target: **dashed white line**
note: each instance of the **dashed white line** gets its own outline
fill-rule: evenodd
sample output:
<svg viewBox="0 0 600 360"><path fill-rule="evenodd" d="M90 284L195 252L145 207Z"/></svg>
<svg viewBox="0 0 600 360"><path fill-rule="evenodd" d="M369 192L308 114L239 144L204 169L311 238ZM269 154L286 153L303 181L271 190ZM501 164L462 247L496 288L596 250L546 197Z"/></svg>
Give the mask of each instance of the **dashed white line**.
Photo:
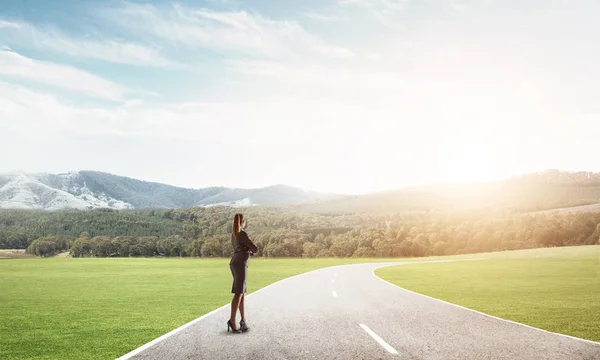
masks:
<svg viewBox="0 0 600 360"><path fill-rule="evenodd" d="M375 340L387 351L392 354L396 355L398 354L397 350L396 350L391 346L375 333L367 326L363 324L359 324L362 329L364 330Z"/></svg>
<svg viewBox="0 0 600 360"><path fill-rule="evenodd" d="M333 297L337 297L338 296L336 292L337 291L332 291L332 293Z"/></svg>

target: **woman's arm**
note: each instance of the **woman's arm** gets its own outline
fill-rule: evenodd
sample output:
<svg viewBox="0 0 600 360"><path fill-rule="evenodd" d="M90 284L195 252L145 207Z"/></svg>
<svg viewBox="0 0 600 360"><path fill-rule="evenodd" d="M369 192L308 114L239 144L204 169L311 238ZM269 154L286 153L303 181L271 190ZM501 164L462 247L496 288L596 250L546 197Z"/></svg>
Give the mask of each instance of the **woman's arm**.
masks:
<svg viewBox="0 0 600 360"><path fill-rule="evenodd" d="M252 253L256 253L258 250L257 246L252 242L248 235L244 230L241 234L240 238L241 242L249 248Z"/></svg>

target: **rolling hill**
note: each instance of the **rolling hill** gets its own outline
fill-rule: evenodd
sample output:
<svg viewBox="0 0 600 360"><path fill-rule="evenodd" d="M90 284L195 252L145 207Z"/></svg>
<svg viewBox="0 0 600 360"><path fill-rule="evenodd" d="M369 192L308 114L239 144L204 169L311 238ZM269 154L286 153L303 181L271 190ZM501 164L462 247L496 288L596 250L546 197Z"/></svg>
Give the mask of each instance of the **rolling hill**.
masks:
<svg viewBox="0 0 600 360"><path fill-rule="evenodd" d="M256 189L234 189L222 187L213 187L198 189L181 188L164 184L139 180L96 171L79 171L62 174L34 173L16 173L0 174L0 209L32 209L57 210L70 208L81 209L106 208L119 209L155 209L221 205L242 206L280 204L289 204L312 200L323 195L288 186L279 185Z"/></svg>
<svg viewBox="0 0 600 360"><path fill-rule="evenodd" d="M281 207L293 211L328 214L373 212L378 213L390 213L408 211L451 210L508 210L520 212L528 212L580 206L600 203L600 174L588 172L565 172L550 170L543 172L530 174L508 179L490 182L418 186L362 195L332 195L322 194L284 185L277 185L255 189L237 189L222 187L211 187L199 189L182 188L159 183L144 181L96 171L83 171L60 174L39 173L35 174L16 173L0 174L0 209L34 209L57 210L70 208L81 209L105 208L118 209L173 209L200 206L206 207L220 205L239 207L266 205ZM587 206L582 211L594 211L598 206Z"/></svg>
<svg viewBox="0 0 600 360"><path fill-rule="evenodd" d="M290 208L296 211L319 213L336 213L367 212L384 213L410 211L447 210L479 210L486 209L524 212L563 208L600 203L600 174L588 172L563 172L555 170L550 170L543 172L530 174L508 179L488 182L434 185L420 186L356 196L341 196L310 201L304 203L291 205ZM584 210L591 211L596 208L587 206Z"/></svg>

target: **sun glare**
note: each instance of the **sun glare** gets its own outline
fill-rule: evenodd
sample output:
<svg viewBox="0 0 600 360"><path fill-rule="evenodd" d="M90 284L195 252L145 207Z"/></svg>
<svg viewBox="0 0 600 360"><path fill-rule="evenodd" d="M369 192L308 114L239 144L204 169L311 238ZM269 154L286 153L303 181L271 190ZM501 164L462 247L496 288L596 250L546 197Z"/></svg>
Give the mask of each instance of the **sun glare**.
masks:
<svg viewBox="0 0 600 360"><path fill-rule="evenodd" d="M513 159L510 153L505 151L494 144L489 142L485 144L483 141L472 138L468 139L463 138L446 148L447 152L443 169L445 182L475 182L482 181L497 180L514 175L519 172Z"/></svg>

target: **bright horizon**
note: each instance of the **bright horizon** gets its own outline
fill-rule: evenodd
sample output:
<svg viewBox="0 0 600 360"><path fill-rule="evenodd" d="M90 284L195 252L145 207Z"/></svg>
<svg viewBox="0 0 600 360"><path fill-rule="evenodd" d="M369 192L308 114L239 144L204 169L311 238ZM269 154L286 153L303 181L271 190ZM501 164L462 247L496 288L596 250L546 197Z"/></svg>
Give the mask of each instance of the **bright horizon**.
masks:
<svg viewBox="0 0 600 360"><path fill-rule="evenodd" d="M313 191L335 195L364 195L382 192L406 189L421 186L433 186L458 184L457 185L484 183L488 182L508 180L524 175L532 174L537 172L535 172L516 174L507 176L490 178L481 178L472 180L440 181L433 181L429 182L400 184L393 187L362 191L347 192L335 191L324 191L301 187L293 184L277 183L262 185L256 188L275 186L289 186L299 188L308 191ZM187 186L146 179L138 178L122 174L111 173L112 175L130 178L143 181L163 184L178 187L193 189L197 189L211 187L224 187L218 184L198 187L199 186ZM28 171L19 169L0 173L0 175L31 174L42 174L50 172ZM538 172L555 171L576 173L579 172L588 172L585 170L570 170L548 169L543 169ZM83 169L79 170L72 170L55 172L51 174L64 174L81 171L100 171L93 169ZM228 188L247 189L253 189L246 187L235 187Z"/></svg>
<svg viewBox="0 0 600 360"><path fill-rule="evenodd" d="M284 184L322 192L365 193L422 184L495 180L551 169L567 171L600 171L594 151L600 130L598 95L600 91L600 4L591 0L546 2L439 0L429 2L378 0L305 1L298 5L261 0L248 7L236 0L213 0L192 4L188 0L177 3L106 0L89 4L69 0L50 5L41 0L0 4L0 173L14 171L59 173L80 170L95 170L138 179L191 188L214 186L252 188Z"/></svg>

